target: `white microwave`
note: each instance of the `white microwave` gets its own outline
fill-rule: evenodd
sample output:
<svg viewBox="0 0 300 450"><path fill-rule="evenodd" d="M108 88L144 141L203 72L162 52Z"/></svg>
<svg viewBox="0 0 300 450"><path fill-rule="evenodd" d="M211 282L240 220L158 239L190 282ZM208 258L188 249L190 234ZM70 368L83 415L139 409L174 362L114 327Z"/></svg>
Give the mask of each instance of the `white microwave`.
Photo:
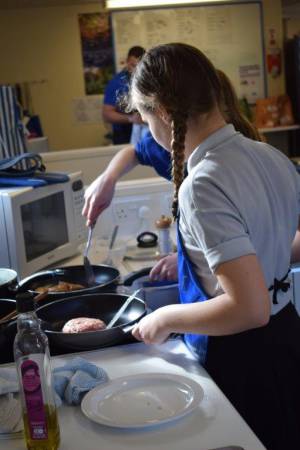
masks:
<svg viewBox="0 0 300 450"><path fill-rule="evenodd" d="M0 259L0 267L6 267L17 270L19 280L60 260L70 257L78 252L78 246L86 237L85 221L81 214L84 201L84 189L81 172L69 174L69 181L61 183L50 184L46 186L36 188L28 187L0 188L0 240L1 244Z"/></svg>

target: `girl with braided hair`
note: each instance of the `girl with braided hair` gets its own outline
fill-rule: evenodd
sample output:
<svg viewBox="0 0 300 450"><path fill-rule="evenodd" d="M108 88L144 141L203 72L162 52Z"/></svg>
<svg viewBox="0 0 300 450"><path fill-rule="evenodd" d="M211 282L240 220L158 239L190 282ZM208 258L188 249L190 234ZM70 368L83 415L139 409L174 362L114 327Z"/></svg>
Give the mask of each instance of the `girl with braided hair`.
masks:
<svg viewBox="0 0 300 450"><path fill-rule="evenodd" d="M98 217L111 203L114 194L116 182L126 173L132 170L139 164L153 167L157 174L169 180L172 178L172 167L170 153L164 150L153 138L149 131L141 141L134 145L129 145L125 147L112 159L104 172L100 174L88 188L85 193L85 204L83 210L83 214L87 219L87 225L94 223ZM237 97L230 81L223 71L219 70L217 72L221 85L221 97L220 108L226 122L231 123L235 126L235 129L251 139L261 140L261 137L256 129L241 113ZM177 254L175 253L163 258L156 263L150 274L150 278L158 280L177 280Z"/></svg>
<svg viewBox="0 0 300 450"><path fill-rule="evenodd" d="M183 44L169 44L153 48L144 55L133 76L130 91L130 106L138 111L147 123L155 140L171 153L174 188L173 214L178 226L178 273L181 304L162 307L141 319L132 332L135 337L149 344L164 342L172 332L184 334L184 340L247 422L269 450L300 448L300 428L298 422L300 411L299 377L300 373L300 320L291 301L293 295L289 270L290 263L300 259L300 250L298 226L300 207L300 179L293 165L285 155L267 144L246 137L225 120L220 108L223 100L220 77L210 61L196 48ZM188 176L184 178L184 163L187 162Z"/></svg>

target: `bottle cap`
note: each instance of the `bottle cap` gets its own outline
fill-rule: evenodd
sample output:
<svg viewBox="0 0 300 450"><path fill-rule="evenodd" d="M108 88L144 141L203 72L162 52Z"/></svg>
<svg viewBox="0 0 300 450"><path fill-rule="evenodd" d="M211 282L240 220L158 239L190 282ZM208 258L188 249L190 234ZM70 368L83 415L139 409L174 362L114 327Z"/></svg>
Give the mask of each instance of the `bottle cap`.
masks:
<svg viewBox="0 0 300 450"><path fill-rule="evenodd" d="M162 229L169 228L172 222L172 218L164 215L160 215L162 216L155 222L157 228Z"/></svg>
<svg viewBox="0 0 300 450"><path fill-rule="evenodd" d="M21 293L16 296L17 310L18 313L30 312L35 310L34 296L31 292L27 292L25 293Z"/></svg>

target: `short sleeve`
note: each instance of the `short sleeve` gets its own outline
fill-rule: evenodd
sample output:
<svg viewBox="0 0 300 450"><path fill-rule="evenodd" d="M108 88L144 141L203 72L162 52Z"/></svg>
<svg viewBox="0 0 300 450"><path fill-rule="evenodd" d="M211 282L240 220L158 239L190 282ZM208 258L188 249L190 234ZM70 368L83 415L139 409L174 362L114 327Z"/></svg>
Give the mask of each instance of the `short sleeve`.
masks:
<svg viewBox="0 0 300 450"><path fill-rule="evenodd" d="M151 165L151 162L147 151L146 148L148 140L151 135L150 133L147 133L145 137L138 142L135 146L135 153L138 160L141 165Z"/></svg>
<svg viewBox="0 0 300 450"><path fill-rule="evenodd" d="M193 188L190 194L191 201L190 210L190 220L193 225L192 230L193 238L202 249L209 265L212 271L215 271L218 265L224 262L249 254L255 254L256 252L250 240L246 225L234 203L233 199L227 195L218 184L213 182L211 178L203 176L193 180Z"/></svg>
<svg viewBox="0 0 300 450"><path fill-rule="evenodd" d="M150 132L148 132L143 139L136 144L135 149L136 156L138 160L141 165L145 165L153 167L157 174L163 177L168 180L172 179L171 178L171 163L170 154L154 140Z"/></svg>
<svg viewBox="0 0 300 450"><path fill-rule="evenodd" d="M117 87L114 79L112 79L108 84L106 87L104 95L104 99L103 103L107 105L110 105L115 106L116 104L116 93Z"/></svg>

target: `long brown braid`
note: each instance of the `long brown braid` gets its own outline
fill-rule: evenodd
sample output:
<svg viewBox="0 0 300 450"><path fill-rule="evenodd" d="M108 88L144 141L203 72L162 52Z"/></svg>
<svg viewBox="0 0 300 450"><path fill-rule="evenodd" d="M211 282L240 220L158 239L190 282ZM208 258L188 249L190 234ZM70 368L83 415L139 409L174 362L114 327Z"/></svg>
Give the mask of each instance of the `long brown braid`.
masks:
<svg viewBox="0 0 300 450"><path fill-rule="evenodd" d="M172 206L172 214L174 221L177 219L178 211L178 197L179 189L181 185L184 178L184 161L185 157L184 153L185 145L185 137L187 129L187 119L188 115L182 112L178 113L171 115L172 119L171 124L172 136L171 145L172 167L172 177L174 185L174 192Z"/></svg>
<svg viewBox="0 0 300 450"><path fill-rule="evenodd" d="M259 141L263 140L261 136L255 126L248 121L246 117L242 114L237 96L235 91L230 80L224 72L220 70L216 70L221 84L222 92L220 105L219 105L223 116L227 123L232 123L237 131L239 131L245 136L251 139Z"/></svg>
<svg viewBox="0 0 300 450"><path fill-rule="evenodd" d="M175 43L154 47L145 53L132 76L128 102L128 111L135 109L155 114L159 107L163 107L171 120L171 139L172 173L175 189L172 208L173 219L177 218L178 201L178 192L184 177L184 160L185 140L187 120L209 112L221 102L221 84L214 66L201 51L187 44Z"/></svg>

